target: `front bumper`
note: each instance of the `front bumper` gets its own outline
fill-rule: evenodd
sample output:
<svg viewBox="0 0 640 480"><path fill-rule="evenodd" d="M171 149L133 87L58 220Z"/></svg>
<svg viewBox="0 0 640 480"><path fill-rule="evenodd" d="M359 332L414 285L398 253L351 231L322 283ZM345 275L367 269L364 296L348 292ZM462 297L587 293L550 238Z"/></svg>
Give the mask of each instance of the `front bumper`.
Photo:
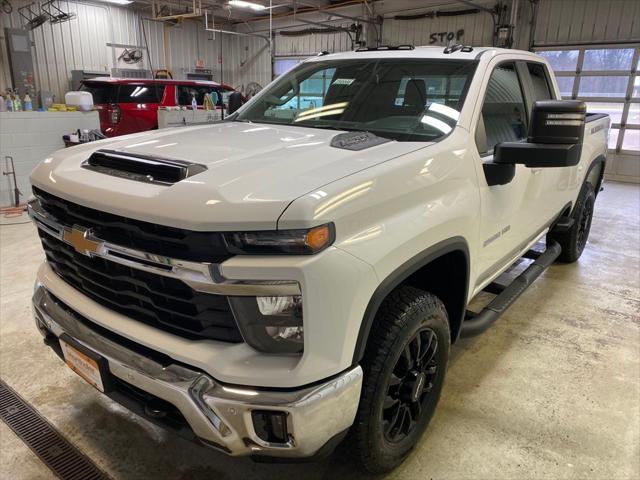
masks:
<svg viewBox="0 0 640 480"><path fill-rule="evenodd" d="M154 397L178 410L194 436L206 444L231 455L259 455L294 458L310 457L318 453L323 446L349 428L353 423L359 401L362 381L362 369L358 366L319 384L295 390L272 390L224 385L202 371L168 360L143 354L129 342L119 342L116 334L106 335L105 330L75 312L59 301L41 285L37 285L33 299L34 314L38 327L45 337L52 337L55 342L64 334L102 357L107 364L110 375L148 397ZM285 413L288 441L280 443L268 442L258 436L252 418L252 411L279 411Z"/></svg>

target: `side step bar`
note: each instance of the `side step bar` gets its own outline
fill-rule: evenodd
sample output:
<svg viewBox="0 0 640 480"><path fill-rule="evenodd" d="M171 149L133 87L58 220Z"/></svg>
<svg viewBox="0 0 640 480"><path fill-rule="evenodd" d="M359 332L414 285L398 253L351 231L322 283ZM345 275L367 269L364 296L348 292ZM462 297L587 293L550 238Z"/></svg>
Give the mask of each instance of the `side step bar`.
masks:
<svg viewBox="0 0 640 480"><path fill-rule="evenodd" d="M561 253L561 247L557 242L553 242L547 246L546 250L538 255L533 251L527 252L524 256L528 258L535 257L535 260L518 276L508 285L480 312L476 314L472 312L467 311L467 317L463 323L461 329L460 337L465 338L475 336L482 333L490 327L517 299L539 276L539 275L551 265Z"/></svg>

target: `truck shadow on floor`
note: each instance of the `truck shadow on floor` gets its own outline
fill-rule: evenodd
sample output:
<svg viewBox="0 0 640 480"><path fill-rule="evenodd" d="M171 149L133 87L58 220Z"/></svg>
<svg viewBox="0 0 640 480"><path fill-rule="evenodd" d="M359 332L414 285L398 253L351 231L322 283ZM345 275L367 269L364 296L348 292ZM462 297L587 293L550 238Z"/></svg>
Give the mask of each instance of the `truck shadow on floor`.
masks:
<svg viewBox="0 0 640 480"><path fill-rule="evenodd" d="M82 425L81 450L89 456L105 471L114 478L122 479L229 480L275 479L279 480L296 479L313 480L336 479L376 479L384 477L364 474L352 463L348 455L341 450L344 444L328 458L318 462L308 463L258 463L248 458L234 458L176 436L134 415L107 398L91 396L89 400L73 409L71 421L72 425Z"/></svg>
<svg viewBox="0 0 640 480"><path fill-rule="evenodd" d="M234 458L176 436L136 416L106 397L78 395L88 400L73 409L71 424L83 426L82 449L104 470L115 478L122 479L211 480L295 479L314 480L336 479L355 480L376 480L388 477L402 478L402 470L412 470L412 455L390 475L371 475L360 471L347 453L348 444L342 443L332 455L321 461L309 463L258 463L246 457ZM473 348L474 340L464 340L452 347L450 369L460 362L465 363L465 352ZM92 388L83 383L78 383L76 389ZM492 368L485 364L481 375ZM429 436L429 428L421 441L426 441ZM428 458L422 458L422 462L428 462Z"/></svg>
<svg viewBox="0 0 640 480"><path fill-rule="evenodd" d="M348 443L341 444L333 454L322 461L310 463L258 463L248 458L231 457L195 443L183 439L136 416L106 397L90 395L78 395L88 400L73 409L72 425L82 425L84 436L80 445L86 444L83 450L106 471L115 478L128 479L227 480L275 479L280 480L296 479L313 480L338 479L352 480L359 479L375 480L389 477L401 478L415 468L415 452L390 475L372 475L364 473L354 464L347 452ZM446 382L441 403L451 402L451 394L455 397L474 387L481 378L490 373L496 360L495 351L507 351L514 340L513 335L503 332L491 340L493 355L485 355L479 337L461 340L452 346L448 376L462 367L473 380L473 385L459 384L448 389ZM429 458L425 457L423 449L416 448L420 457L420 464L429 464ZM428 428L419 444L433 441ZM79 381L76 388L87 389L91 387ZM536 312L538 306L528 305L530 314ZM433 421L438 422L437 410ZM477 361L479 353L483 361Z"/></svg>

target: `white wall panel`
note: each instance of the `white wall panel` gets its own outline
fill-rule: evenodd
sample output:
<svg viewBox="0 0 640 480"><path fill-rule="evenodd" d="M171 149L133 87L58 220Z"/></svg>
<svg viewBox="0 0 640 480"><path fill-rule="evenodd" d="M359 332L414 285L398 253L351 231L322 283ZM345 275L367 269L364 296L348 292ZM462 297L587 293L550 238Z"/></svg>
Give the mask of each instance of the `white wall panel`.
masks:
<svg viewBox="0 0 640 480"><path fill-rule="evenodd" d="M491 45L493 32L493 23L489 14L482 13L450 17L429 18L412 20L398 20L391 18L385 19L383 30L383 43L391 45L398 44L407 44L424 46L431 45L431 35L443 32L456 32L462 29L465 33L461 39L461 43L477 46L484 45ZM447 41L440 41L438 36L435 45L448 45Z"/></svg>
<svg viewBox="0 0 640 480"><path fill-rule="evenodd" d="M253 80L265 85L270 79L270 73L271 69L268 43L261 38L241 36L210 32L205 30L203 22L196 20L192 20L170 29L171 47L171 68L176 78L183 78L186 72L194 69L197 58L205 61L205 67L213 70L214 79L235 87L245 85Z"/></svg>
<svg viewBox="0 0 640 480"><path fill-rule="evenodd" d="M352 50L352 41L347 33L338 31L330 33L318 33L301 36L290 36L276 35L275 42L275 54L281 56L289 55L293 56L304 55L312 55L324 51L335 52ZM307 25L301 24L294 28L288 28L287 31L297 31L309 28L317 29L322 27L318 25ZM344 22L342 23L333 23L326 25L347 28L352 23ZM352 32L351 35L356 35Z"/></svg>
<svg viewBox="0 0 640 480"><path fill-rule="evenodd" d="M133 66L113 60L121 54L122 48L111 49L106 43L117 43L131 45L144 45L140 25L140 15L132 10L99 3L89 4L62 1L60 5L62 9L75 14L75 18L67 22L56 24L46 23L30 32L37 85L39 89L52 91L60 101L70 86L70 70L77 69L108 71L115 66L130 68L148 68L147 60ZM154 68L164 63L164 55L162 37L162 24L146 21L145 26ZM11 15L2 14L0 24L4 38L4 27L22 28L23 24L17 9L26 2L14 2L14 11ZM4 39L1 44L2 54L0 58L0 89L4 91L10 84L9 67L4 57L6 53Z"/></svg>
<svg viewBox="0 0 640 480"><path fill-rule="evenodd" d="M235 87L241 87L251 82L257 82L264 86L271 81L271 59L268 42L260 38L239 36L223 35L224 49L223 59L226 73L225 82L230 84Z"/></svg>

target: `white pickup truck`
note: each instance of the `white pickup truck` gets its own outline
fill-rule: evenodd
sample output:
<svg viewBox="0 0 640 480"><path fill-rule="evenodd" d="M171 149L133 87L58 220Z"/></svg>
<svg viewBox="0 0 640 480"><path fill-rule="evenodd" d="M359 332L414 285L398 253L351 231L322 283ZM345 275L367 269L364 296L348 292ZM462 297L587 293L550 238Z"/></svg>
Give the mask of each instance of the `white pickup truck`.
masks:
<svg viewBox="0 0 640 480"><path fill-rule="evenodd" d="M293 460L318 458L330 452L347 434L355 459L370 472L386 471L398 465L422 435L434 412L443 385L451 342L486 330L553 261L575 262L585 246L606 160L609 117L586 114L584 103L559 100L558 86L545 59L529 52L491 48L402 46L318 55L277 79L231 117L216 124L143 133L101 141L58 152L41 163L31 175L34 197L28 206L47 256L38 273L33 302L36 322L47 343L80 375L107 395L150 420L228 454ZM497 295L480 313L467 311L468 303L483 289ZM533 262L509 283L501 274L523 256ZM546 249L531 249L546 236Z"/></svg>

